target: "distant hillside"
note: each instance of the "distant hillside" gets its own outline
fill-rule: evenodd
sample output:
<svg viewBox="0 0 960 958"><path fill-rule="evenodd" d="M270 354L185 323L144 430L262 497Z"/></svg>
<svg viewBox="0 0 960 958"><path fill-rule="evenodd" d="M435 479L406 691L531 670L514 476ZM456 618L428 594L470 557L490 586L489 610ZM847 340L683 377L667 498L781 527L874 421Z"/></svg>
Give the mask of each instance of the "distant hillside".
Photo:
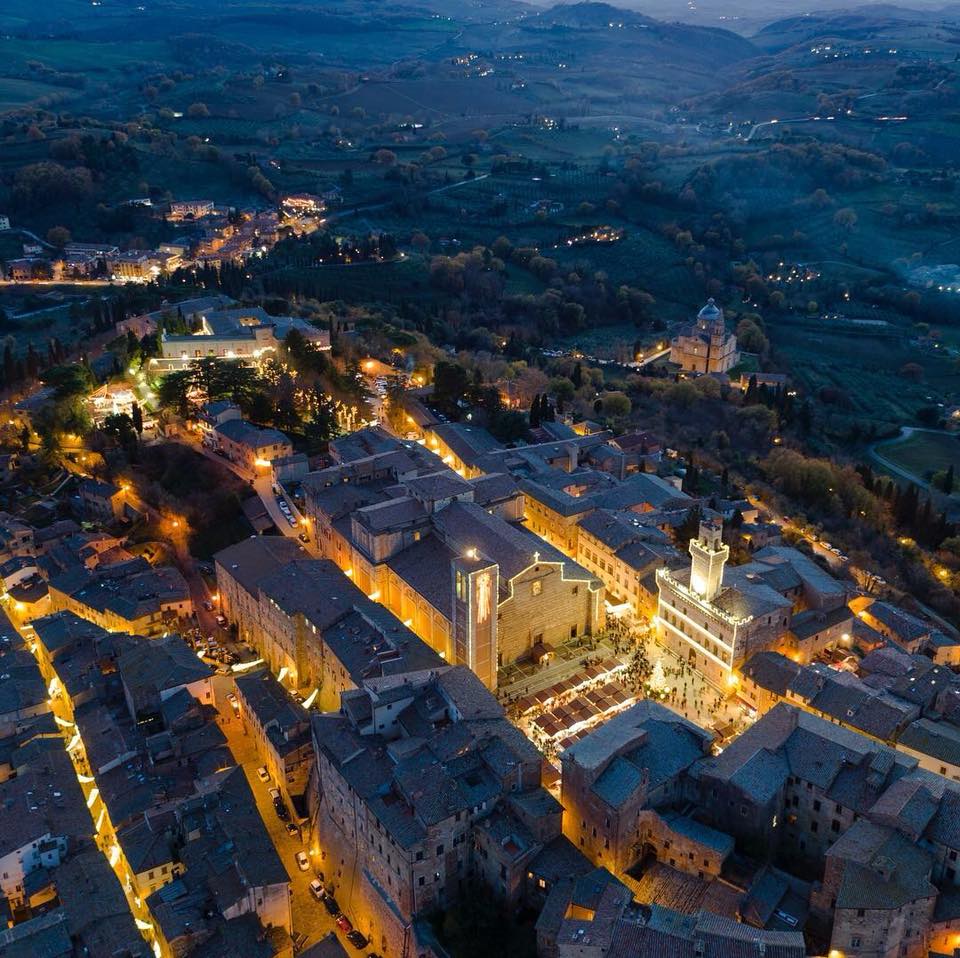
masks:
<svg viewBox="0 0 960 958"><path fill-rule="evenodd" d="M537 16L528 18L522 22L528 29L560 35L561 31L576 31L580 56L604 48L614 55L622 53L626 58L668 63L676 69L688 66L696 70L712 71L718 67L756 56L757 50L749 40L729 30L666 22L610 4L589 3L557 4Z"/></svg>
<svg viewBox="0 0 960 958"><path fill-rule="evenodd" d="M615 0L615 6L622 9L639 12L662 21L677 21L694 25L723 27L750 37L773 22L810 13L810 5L802 0L766 0L761 4L753 0ZM946 6L939 0L912 0L908 5L888 6L890 10L899 9L908 14L933 14L952 15L957 8L953 5ZM530 0L531 5L544 7L552 6L556 0ZM847 10L857 9L859 5L851 5ZM814 10L812 15L819 16L819 11ZM875 5L879 10L885 5Z"/></svg>
<svg viewBox="0 0 960 958"><path fill-rule="evenodd" d="M912 25L923 29L935 24L947 25L960 25L960 7L956 6L945 10L923 12L896 6L878 4L837 11L829 11L781 19L770 23L756 33L752 39L761 48L771 51L786 49L791 46L826 37L846 38L850 40L870 42L873 38L895 39Z"/></svg>

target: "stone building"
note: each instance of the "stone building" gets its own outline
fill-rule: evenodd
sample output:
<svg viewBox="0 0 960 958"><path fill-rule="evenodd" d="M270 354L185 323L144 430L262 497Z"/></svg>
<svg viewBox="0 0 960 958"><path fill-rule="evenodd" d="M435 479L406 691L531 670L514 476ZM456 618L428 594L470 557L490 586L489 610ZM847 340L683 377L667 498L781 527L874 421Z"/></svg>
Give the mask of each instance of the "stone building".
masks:
<svg viewBox="0 0 960 958"><path fill-rule="evenodd" d="M711 297L698 314L694 323L684 329L671 341L670 360L686 371L708 374L725 374L740 361L736 335L727 332L722 311Z"/></svg>
<svg viewBox="0 0 960 958"><path fill-rule="evenodd" d="M343 694L340 712L315 715L312 720L317 767L314 812L326 877L336 885L338 902L345 911L360 917L360 928L377 950L387 954L418 954L414 917L451 905L478 880L486 883L497 897L515 903L533 857L560 833L560 806L541 786L542 757L533 744L505 718L503 709L468 668L446 666L426 675L370 680L361 689Z"/></svg>
<svg viewBox="0 0 960 958"><path fill-rule="evenodd" d="M928 953L938 890L931 882L934 857L894 828L859 819L827 851L823 880L812 897L813 907L833 916L830 953L839 952L863 958L925 958Z"/></svg>
<svg viewBox="0 0 960 958"><path fill-rule="evenodd" d="M236 676L235 680L241 716L246 727L252 734L258 754L265 763L272 780L296 809L302 808L302 800L313 763L313 754L308 713L265 668Z"/></svg>
<svg viewBox="0 0 960 958"><path fill-rule="evenodd" d="M433 465L431 454L414 450L388 452L333 467L306 477L306 512L315 527L317 547L363 590L390 610L448 662L468 664L489 689L496 686L498 668L513 661L548 656L557 645L597 631L604 623L603 588L599 579L514 521L522 510L522 496L510 476L490 473L468 481L445 467Z"/></svg>
<svg viewBox="0 0 960 958"><path fill-rule="evenodd" d="M808 646L822 639L824 646L843 637L839 630L853 622L844 611L834 616L833 611L842 608L848 592L845 586L796 549L772 545L756 551L753 562L728 567L729 548L722 540L722 527L718 519L701 521L699 536L690 542L691 565L685 570L658 569L657 578L659 597L656 625L664 644L721 688L736 686L735 670L755 653L769 649ZM818 615L809 618L798 637L789 638L794 612L817 610L823 613L823 623Z"/></svg>
<svg viewBox="0 0 960 958"><path fill-rule="evenodd" d="M366 595L328 559L310 559L290 541L255 537L219 552L215 558L219 597L224 617L237 625L239 637L255 646L272 671L291 688L304 690L322 710L337 709L341 692L358 687L364 679L432 669L444 664L442 658L387 609Z"/></svg>
<svg viewBox="0 0 960 958"><path fill-rule="evenodd" d="M644 812L677 802L681 796L681 778L691 764L706 753L711 741L711 735L663 706L649 700L641 702L613 718L563 752L561 802L564 808L563 833L594 865L606 867L615 874L623 873L650 849L652 824Z"/></svg>
<svg viewBox="0 0 960 958"><path fill-rule="evenodd" d="M724 574L730 548L721 541L721 524L713 519L701 523L699 537L690 541L690 569L676 572L661 568L657 573L659 599L656 625L665 645L720 687L725 687L733 681L733 669L755 651L772 646L789 626L792 601L760 577L736 576Z"/></svg>

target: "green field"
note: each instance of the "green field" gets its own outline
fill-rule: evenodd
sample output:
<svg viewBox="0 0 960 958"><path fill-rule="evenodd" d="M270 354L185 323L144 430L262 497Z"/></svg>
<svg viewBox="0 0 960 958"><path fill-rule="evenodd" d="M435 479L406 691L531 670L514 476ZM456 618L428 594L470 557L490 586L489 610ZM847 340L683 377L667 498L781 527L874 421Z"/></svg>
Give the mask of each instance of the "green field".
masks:
<svg viewBox="0 0 960 958"><path fill-rule="evenodd" d="M122 42L92 42L81 40L36 40L9 36L0 38L0 59L7 70L24 68L28 61L37 61L55 70L100 73L130 65L153 61L159 62L169 55L169 48L165 42L126 39Z"/></svg>
<svg viewBox="0 0 960 958"><path fill-rule="evenodd" d="M79 91L66 89L45 83L23 79L0 77L0 112L4 112L17 109L35 102L42 98L55 96L64 99L77 98Z"/></svg>
<svg viewBox="0 0 960 958"><path fill-rule="evenodd" d="M924 480L936 473L944 471L953 465L954 471L960 471L960 437L954 434L929 431L915 431L907 437L877 447L877 454Z"/></svg>

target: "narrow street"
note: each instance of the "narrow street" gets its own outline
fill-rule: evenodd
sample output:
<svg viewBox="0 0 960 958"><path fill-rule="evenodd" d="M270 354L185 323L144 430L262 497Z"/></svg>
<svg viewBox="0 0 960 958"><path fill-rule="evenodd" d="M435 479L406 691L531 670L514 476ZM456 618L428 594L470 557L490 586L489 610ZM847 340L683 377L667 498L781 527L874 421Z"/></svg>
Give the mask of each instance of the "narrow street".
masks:
<svg viewBox="0 0 960 958"><path fill-rule="evenodd" d="M264 764L257 754L254 742L240 717L236 715L225 694L235 687L231 677L218 675L214 677L215 696L219 713L218 723L225 736L235 761L243 769L255 798L260 815L291 881L294 934L304 934L307 939L305 947L310 945L334 930L341 939L345 948L353 949L336 927L332 918L322 903L314 899L308 885L324 868L323 852L287 832L285 823L277 816L268 791L272 784L260 782L256 769ZM299 869L295 858L297 851L306 851L311 857L311 869L305 872ZM304 826L305 835L309 835L309 821Z"/></svg>
<svg viewBox="0 0 960 958"><path fill-rule="evenodd" d="M145 902L135 896L118 866L119 857L113 834L104 825L103 802L87 764L84 746L77 728L70 718L70 710L65 698L66 693L54 671L45 668L42 657L35 649L36 635L31 624L22 625L5 603L5 610L10 621L16 627L27 647L34 656L42 676L49 683L51 711L59 728L65 750L73 762L81 790L86 800L92 823L91 831L96 845L115 874L135 923L147 942L153 943L154 939L151 917Z"/></svg>
<svg viewBox="0 0 960 958"><path fill-rule="evenodd" d="M303 517L290 497L285 497L295 522L292 526L280 508L273 490L273 484L270 474L257 476L226 458L218 455L201 444L193 441L186 434L180 433L169 438L190 447L194 451L227 468L244 481L250 484L263 503L268 514L280 533L296 539L305 528Z"/></svg>

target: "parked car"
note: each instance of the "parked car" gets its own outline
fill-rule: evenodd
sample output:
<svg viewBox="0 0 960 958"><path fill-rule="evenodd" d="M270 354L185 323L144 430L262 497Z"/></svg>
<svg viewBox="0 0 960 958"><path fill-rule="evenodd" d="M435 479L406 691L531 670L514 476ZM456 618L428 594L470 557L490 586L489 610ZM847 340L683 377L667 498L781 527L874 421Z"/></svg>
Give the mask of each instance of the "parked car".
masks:
<svg viewBox="0 0 960 958"><path fill-rule="evenodd" d="M259 779L262 783L268 783L270 780L270 776L266 766L262 766L257 769L257 775Z"/></svg>
<svg viewBox="0 0 960 958"><path fill-rule="evenodd" d="M338 903L333 895L328 894L323 899L323 903L327 911L333 916L339 915L340 911Z"/></svg>
<svg viewBox="0 0 960 958"><path fill-rule="evenodd" d="M279 789L275 787L268 788L268 793L270 797L275 804L282 800L281 795Z"/></svg>
<svg viewBox="0 0 960 958"><path fill-rule="evenodd" d="M337 926L342 932L347 933L351 932L353 928L351 921L342 913L335 917L335 922Z"/></svg>
<svg viewBox="0 0 960 958"><path fill-rule="evenodd" d="M309 543L310 540L308 535L302 531L298 536L299 540L304 543Z"/></svg>
<svg viewBox="0 0 960 958"><path fill-rule="evenodd" d="M280 820L285 822L289 820L289 812L285 804L282 799L277 799L274 803L275 812Z"/></svg>
<svg viewBox="0 0 960 958"><path fill-rule="evenodd" d="M353 930L346 934L347 940L356 948L362 950L367 946L368 940L362 933L357 930Z"/></svg>
<svg viewBox="0 0 960 958"><path fill-rule="evenodd" d="M309 888L310 892L317 902L323 901L326 894L322 881L319 879L315 879L310 883Z"/></svg>
<svg viewBox="0 0 960 958"><path fill-rule="evenodd" d="M236 694L231 691L227 693L226 697L229 702L234 705L238 705L238 700Z"/></svg>
<svg viewBox="0 0 960 958"><path fill-rule="evenodd" d="M308 871L310 867L310 863L308 855L303 851L298 851L295 856L298 867L301 871Z"/></svg>
<svg viewBox="0 0 960 958"><path fill-rule="evenodd" d="M222 627L226 627L227 623L226 618L221 614L217 614L216 619L217 623Z"/></svg>
<svg viewBox="0 0 960 958"><path fill-rule="evenodd" d="M287 822L285 827L287 834L293 837L300 837L300 832L298 826L291 822Z"/></svg>

